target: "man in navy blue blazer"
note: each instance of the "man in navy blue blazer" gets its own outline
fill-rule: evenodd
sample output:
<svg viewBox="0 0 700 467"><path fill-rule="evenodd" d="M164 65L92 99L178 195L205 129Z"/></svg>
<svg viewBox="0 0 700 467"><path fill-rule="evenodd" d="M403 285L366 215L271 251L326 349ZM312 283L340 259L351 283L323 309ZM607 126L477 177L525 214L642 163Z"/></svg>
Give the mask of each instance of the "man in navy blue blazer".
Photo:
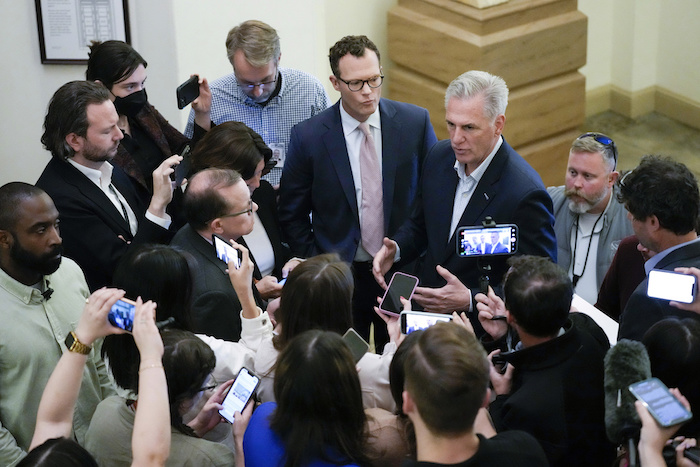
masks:
<svg viewBox="0 0 700 467"><path fill-rule="evenodd" d="M482 71L470 71L457 78L448 86L445 97L447 126L451 139L438 142L426 157L416 202L410 217L391 240L387 238L374 260L375 279L380 283L398 255L403 262L425 253L420 287L416 288L415 300L427 310L438 312L467 311L472 309L472 289L479 287L483 273L478 264L491 266L487 274L493 287L499 285L507 268L507 256L473 257L458 257L456 229L466 226L480 226L488 215L498 224L516 224L519 229L518 253L548 257L556 261L556 240L553 228L552 202L537 172L511 148L501 135L505 122L508 88L501 78Z"/></svg>
<svg viewBox="0 0 700 467"><path fill-rule="evenodd" d="M383 236L392 236L407 218L416 193L424 157L437 140L426 109L381 98L382 72L378 48L366 36L346 36L330 49L329 57L333 73L329 79L342 97L333 107L293 127L280 187L279 216L283 231L294 256L308 257L323 253L335 252L344 260L352 263L355 276L354 326L366 338L369 334L369 325L376 317L375 338L381 348L387 326L371 310L381 290L374 280L371 272L373 256L381 246ZM362 231L363 205L362 192L379 188L378 209L383 212L383 226L376 242L369 245ZM361 147L365 139L361 123L368 123L372 142L379 164L375 173L377 182L366 188L361 171Z"/></svg>

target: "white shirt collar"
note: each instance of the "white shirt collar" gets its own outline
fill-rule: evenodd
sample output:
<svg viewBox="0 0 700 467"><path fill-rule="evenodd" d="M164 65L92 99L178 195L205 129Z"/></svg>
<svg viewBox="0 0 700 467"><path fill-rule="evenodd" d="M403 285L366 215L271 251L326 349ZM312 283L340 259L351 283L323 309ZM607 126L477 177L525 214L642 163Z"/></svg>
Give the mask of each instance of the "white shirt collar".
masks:
<svg viewBox="0 0 700 467"><path fill-rule="evenodd" d="M339 105L342 125L345 137L357 129L361 122L352 117L344 108L341 100ZM374 113L370 115L366 121L370 127L374 127L381 130L381 121L379 107L378 105Z"/></svg>
<svg viewBox="0 0 700 467"><path fill-rule="evenodd" d="M99 170L90 168L82 165L76 162L70 157L67 161L99 187L107 187L111 182L111 180L113 169L112 165L107 162L103 162Z"/></svg>
<svg viewBox="0 0 700 467"><path fill-rule="evenodd" d="M462 181L466 181L470 177L474 179L478 183L487 169L495 155L502 145L503 141L502 135L499 138L491 153L487 157L470 175L466 175L465 164L461 163L457 160L455 161L454 168L456 171L458 176Z"/></svg>

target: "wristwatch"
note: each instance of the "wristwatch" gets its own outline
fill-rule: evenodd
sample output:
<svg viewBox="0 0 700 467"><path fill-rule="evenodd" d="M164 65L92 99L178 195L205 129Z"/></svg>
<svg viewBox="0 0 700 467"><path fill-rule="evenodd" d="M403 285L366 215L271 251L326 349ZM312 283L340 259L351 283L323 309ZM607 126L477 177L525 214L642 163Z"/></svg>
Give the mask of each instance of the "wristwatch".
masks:
<svg viewBox="0 0 700 467"><path fill-rule="evenodd" d="M81 343L75 333L72 331L66 336L65 343L68 351L86 355L88 355L92 349L92 347Z"/></svg>

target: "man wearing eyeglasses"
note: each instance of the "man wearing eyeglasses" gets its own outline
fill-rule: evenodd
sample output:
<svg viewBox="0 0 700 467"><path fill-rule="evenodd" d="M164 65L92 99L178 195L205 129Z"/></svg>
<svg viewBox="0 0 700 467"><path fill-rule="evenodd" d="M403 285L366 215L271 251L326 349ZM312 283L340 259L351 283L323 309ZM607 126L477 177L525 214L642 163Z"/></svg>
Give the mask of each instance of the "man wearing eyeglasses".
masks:
<svg viewBox="0 0 700 467"><path fill-rule="evenodd" d="M631 224L627 217L624 206L616 199L614 185L619 176L616 167L618 153L614 141L606 135L599 133L585 133L574 140L570 149L564 185L547 189L553 201L557 242L557 262L568 273L577 294L590 303L596 303L599 289L621 240L633 233Z"/></svg>
<svg viewBox="0 0 700 467"><path fill-rule="evenodd" d="M371 322L375 322L375 342L379 350L387 340L386 325L373 311L377 296L383 293L371 275L371 262L384 236L393 234L407 217L415 195L423 158L437 140L426 109L381 98L383 78L379 52L375 44L365 36L346 36L331 47L329 56L332 73L329 80L342 97L333 107L293 128L281 183L279 208L281 225L294 255L304 257L335 251L344 260L352 263L355 277L354 327L367 339Z"/></svg>
<svg viewBox="0 0 700 467"><path fill-rule="evenodd" d="M196 266L193 273L192 308L193 323L195 332L230 341L240 340L241 326L240 314L242 306L226 272L228 265L217 257L213 243L213 234L217 235L229 242L249 233L253 230L254 220L253 212L257 210L257 204L252 201L249 189L239 173L232 170L211 168L200 171L191 178L184 195L183 206L188 223L179 230L170 245L179 247L188 252L196 259ZM263 302L255 287L251 287L257 305L262 306Z"/></svg>
<svg viewBox="0 0 700 467"><path fill-rule="evenodd" d="M211 118L215 124L231 121L239 121L256 131L273 151L276 164L264 178L274 186L279 185L291 128L296 124L317 114L329 107L330 100L323 86L317 78L302 71L279 67L281 53L279 36L274 28L260 21L248 20L230 30L226 42L228 57L235 71L210 83L212 95ZM194 128L194 112L191 111L185 134L191 135Z"/></svg>

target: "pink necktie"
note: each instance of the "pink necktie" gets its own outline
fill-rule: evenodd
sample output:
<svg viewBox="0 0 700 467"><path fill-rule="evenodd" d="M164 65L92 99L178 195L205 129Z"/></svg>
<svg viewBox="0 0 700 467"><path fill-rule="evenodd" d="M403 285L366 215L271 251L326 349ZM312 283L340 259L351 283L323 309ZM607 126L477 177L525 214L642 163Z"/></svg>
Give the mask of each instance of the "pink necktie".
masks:
<svg viewBox="0 0 700 467"><path fill-rule="evenodd" d="M361 237L363 246L370 255L374 256L381 247L384 234L384 223L382 177L379 161L376 152L374 142L368 124L364 122L358 126L365 136L360 148L360 164L362 189L361 212Z"/></svg>

